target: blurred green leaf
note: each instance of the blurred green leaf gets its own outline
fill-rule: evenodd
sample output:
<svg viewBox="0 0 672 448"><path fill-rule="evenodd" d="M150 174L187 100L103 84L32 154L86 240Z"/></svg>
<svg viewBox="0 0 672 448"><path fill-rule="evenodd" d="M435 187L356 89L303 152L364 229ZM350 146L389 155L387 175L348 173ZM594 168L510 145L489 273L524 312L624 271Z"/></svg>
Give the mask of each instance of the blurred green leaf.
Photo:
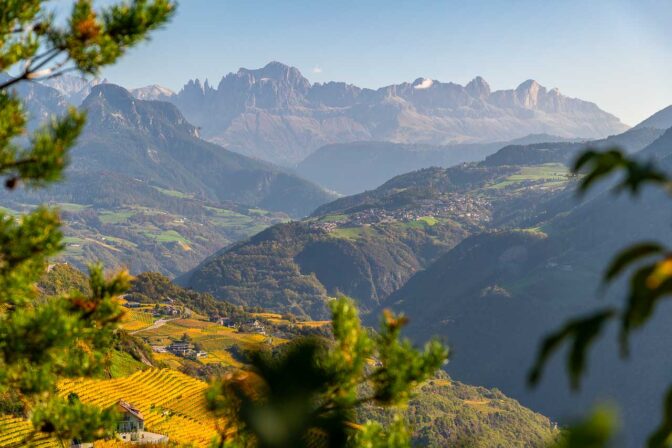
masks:
<svg viewBox="0 0 672 448"><path fill-rule="evenodd" d="M619 192L627 188L633 194L637 194L645 183L659 184L667 184L668 179L665 173L657 169L652 162L641 162L626 155L618 147L603 151L587 150L580 155L574 163L573 170L574 174L583 174L579 182L579 193L583 194L596 183L610 175L619 171L623 172L623 179L614 187L614 191Z"/></svg>
<svg viewBox="0 0 672 448"><path fill-rule="evenodd" d="M594 411L588 418L573 425L564 431L562 435L557 442L552 445L552 448L605 448L609 446L614 437L617 426L617 418L615 412L609 408L605 407L601 407Z"/></svg>
<svg viewBox="0 0 672 448"><path fill-rule="evenodd" d="M567 362L567 368L572 387L576 389L580 386L580 378L586 368L586 362L587 352L590 346L599 334L603 326L617 315L616 311L612 309L606 309L585 317L569 321L559 330L547 336L542 343L534 365L528 376L528 384L535 385L540 381L544 366L553 353L560 349L565 342L570 345Z"/></svg>
<svg viewBox="0 0 672 448"><path fill-rule="evenodd" d="M643 258L657 254L664 250L662 246L655 242L641 242L625 249L615 256L606 271L604 278L605 282L609 282L619 275L631 264Z"/></svg>
<svg viewBox="0 0 672 448"><path fill-rule="evenodd" d="M649 438L647 444L649 448L666 448L672 446L672 387L667 389L667 391L663 401L663 413L662 422L655 431Z"/></svg>

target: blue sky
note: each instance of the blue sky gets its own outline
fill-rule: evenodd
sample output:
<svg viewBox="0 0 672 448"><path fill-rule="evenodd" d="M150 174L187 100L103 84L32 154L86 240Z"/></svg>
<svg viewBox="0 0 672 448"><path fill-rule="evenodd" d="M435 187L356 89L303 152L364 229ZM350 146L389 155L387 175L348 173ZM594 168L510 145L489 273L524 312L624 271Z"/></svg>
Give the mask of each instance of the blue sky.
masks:
<svg viewBox="0 0 672 448"><path fill-rule="evenodd" d="M512 88L530 77L549 88L558 87L564 94L592 101L632 125L672 102L672 2L639 0L533 1L415 1L339 0L335 1L269 0L181 0L176 18L166 29L156 33L151 41L134 50L116 66L103 73L109 80L130 88L156 83L177 90L190 78L209 79L215 86L222 76L241 67L257 68L274 59L298 67L312 82L343 81L365 87L376 87L425 77L464 84L477 75L483 76L494 89Z"/></svg>

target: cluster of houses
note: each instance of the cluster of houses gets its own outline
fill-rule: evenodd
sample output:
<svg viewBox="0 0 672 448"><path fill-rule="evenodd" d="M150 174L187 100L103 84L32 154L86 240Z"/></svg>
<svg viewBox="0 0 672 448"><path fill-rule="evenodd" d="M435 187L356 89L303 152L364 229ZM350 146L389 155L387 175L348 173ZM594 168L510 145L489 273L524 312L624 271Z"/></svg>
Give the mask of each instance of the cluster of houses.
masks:
<svg viewBox="0 0 672 448"><path fill-rule="evenodd" d="M414 202L412 206L397 208L398 209L371 208L343 216L339 221L329 221L317 220L311 223L313 227L329 232L341 227L357 227L367 225L396 222L408 222L427 217L440 218L449 218L455 220L462 220L475 224L486 222L491 219L490 208L490 203L486 198L456 193L446 193L435 199L422 199Z"/></svg>
<svg viewBox="0 0 672 448"><path fill-rule="evenodd" d="M155 317L166 316L178 316L182 315L183 311L181 308L168 304L155 308L151 314Z"/></svg>
<svg viewBox="0 0 672 448"><path fill-rule="evenodd" d="M153 317L172 316L180 316L191 313L187 309L179 305L175 305L175 300L168 297L163 303L154 305L152 312ZM123 304L126 308L135 309L149 306L148 304L135 301L127 301Z"/></svg>
<svg viewBox="0 0 672 448"><path fill-rule="evenodd" d="M218 317L215 321L220 325L230 328L235 329L239 332L244 333L253 333L266 335L267 331L262 322L254 318L243 318L245 319L226 317Z"/></svg>

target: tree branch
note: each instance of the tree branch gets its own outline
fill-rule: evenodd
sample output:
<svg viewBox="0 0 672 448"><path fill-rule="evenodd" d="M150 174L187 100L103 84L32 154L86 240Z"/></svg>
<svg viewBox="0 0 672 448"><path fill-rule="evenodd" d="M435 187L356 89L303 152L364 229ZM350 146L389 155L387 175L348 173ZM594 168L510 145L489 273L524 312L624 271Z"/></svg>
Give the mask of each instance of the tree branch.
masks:
<svg viewBox="0 0 672 448"><path fill-rule="evenodd" d="M32 63L25 69L21 75L11 79L1 84L0 85L0 90L5 90L15 84L22 81L31 79L31 75L35 73L40 69L57 57L63 50L56 48L50 50L37 57L40 58L46 58L40 62L40 63L33 67ZM64 61L62 64L66 63Z"/></svg>

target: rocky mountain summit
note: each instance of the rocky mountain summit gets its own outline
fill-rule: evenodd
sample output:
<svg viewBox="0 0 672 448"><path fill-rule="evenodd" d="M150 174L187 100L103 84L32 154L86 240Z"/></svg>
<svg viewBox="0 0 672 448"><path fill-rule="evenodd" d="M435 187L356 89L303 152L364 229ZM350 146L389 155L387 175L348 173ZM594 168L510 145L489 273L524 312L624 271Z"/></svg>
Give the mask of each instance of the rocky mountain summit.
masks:
<svg viewBox="0 0 672 448"><path fill-rule="evenodd" d="M59 92L69 103L74 105L79 106L89 94L92 88L98 85L108 83L107 79L100 79L96 78L90 79L78 76L64 75L43 81L42 84L52 88Z"/></svg>
<svg viewBox="0 0 672 448"><path fill-rule="evenodd" d="M155 84L148 86L130 90L131 94L136 98L142 100L152 100L165 101L175 94L173 91L165 87Z"/></svg>
<svg viewBox="0 0 672 448"><path fill-rule="evenodd" d="M201 128L203 137L244 154L292 166L325 144L375 140L402 143L418 143L440 145L464 142L505 141L537 133L543 133L572 138L602 137L622 132L628 128L618 118L602 110L593 103L565 96L556 89L547 89L534 80L525 81L515 89L493 91L483 78L477 77L465 86L423 78L374 90L339 82L311 83L295 68L274 61L262 68L254 70L242 68L223 77L217 86L196 79L188 82L178 94L164 98L176 104L190 121Z"/></svg>

